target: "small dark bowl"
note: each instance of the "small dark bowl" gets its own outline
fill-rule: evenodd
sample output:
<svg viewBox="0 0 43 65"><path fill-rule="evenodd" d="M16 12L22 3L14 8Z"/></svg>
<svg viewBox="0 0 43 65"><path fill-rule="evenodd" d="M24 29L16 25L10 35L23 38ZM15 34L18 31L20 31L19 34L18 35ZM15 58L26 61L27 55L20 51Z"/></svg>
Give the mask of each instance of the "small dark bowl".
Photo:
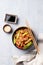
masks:
<svg viewBox="0 0 43 65"><path fill-rule="evenodd" d="M15 46L19 49L16 45L17 44L14 44L14 37L16 33L16 31L20 30L21 29L28 29L28 27L20 27L18 28L17 28L14 32L12 36L12 41L14 45L14 46ZM33 45L32 43L29 47L29 48L25 49L20 49L23 50L27 50L28 49L33 46Z"/></svg>
<svg viewBox="0 0 43 65"><path fill-rule="evenodd" d="M7 33L11 33L12 31L12 29L10 25L6 24L3 26L3 30L3 31ZM11 28L9 32L6 32L4 29L7 25L8 26Z"/></svg>

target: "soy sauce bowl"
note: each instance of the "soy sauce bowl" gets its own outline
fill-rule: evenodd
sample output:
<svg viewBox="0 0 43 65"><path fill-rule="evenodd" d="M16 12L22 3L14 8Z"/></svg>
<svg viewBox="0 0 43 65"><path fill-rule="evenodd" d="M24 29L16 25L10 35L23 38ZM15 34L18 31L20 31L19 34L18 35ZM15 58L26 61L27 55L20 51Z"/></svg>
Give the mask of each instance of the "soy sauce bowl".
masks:
<svg viewBox="0 0 43 65"><path fill-rule="evenodd" d="M3 31L6 33L11 33L12 31L12 29L10 25L6 24L3 26Z"/></svg>

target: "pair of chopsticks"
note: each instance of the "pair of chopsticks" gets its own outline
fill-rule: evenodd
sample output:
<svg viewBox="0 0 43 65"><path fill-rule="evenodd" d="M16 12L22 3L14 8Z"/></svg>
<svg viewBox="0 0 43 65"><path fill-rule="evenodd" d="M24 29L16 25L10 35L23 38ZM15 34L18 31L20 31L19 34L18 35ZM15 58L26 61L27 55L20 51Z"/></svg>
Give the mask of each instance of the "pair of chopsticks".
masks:
<svg viewBox="0 0 43 65"><path fill-rule="evenodd" d="M26 24L28 28L31 38L32 36L34 46L37 51L38 55L40 51L40 50L38 46L34 36L29 26L28 21L26 21Z"/></svg>

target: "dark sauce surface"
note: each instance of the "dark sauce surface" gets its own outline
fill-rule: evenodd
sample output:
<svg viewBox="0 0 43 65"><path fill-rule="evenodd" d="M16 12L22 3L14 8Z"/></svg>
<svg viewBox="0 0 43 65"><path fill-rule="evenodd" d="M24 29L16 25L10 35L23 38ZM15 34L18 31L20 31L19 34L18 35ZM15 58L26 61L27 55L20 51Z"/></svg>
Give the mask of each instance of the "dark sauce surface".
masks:
<svg viewBox="0 0 43 65"><path fill-rule="evenodd" d="M5 21L14 22L15 22L16 16L6 14Z"/></svg>

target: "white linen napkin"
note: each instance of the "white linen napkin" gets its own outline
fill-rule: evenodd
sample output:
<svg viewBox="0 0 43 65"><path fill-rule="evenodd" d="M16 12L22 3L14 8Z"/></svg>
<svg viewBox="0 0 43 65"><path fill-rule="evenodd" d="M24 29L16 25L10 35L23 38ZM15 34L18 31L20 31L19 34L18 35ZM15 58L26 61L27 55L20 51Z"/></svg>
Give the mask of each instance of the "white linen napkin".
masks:
<svg viewBox="0 0 43 65"><path fill-rule="evenodd" d="M25 65L26 64L27 65L27 63L32 61L36 56L36 51L32 51L32 52L29 53L31 54L25 54L20 57L18 56L13 56L13 59L14 65Z"/></svg>
<svg viewBox="0 0 43 65"><path fill-rule="evenodd" d="M14 57L14 65L43 65L43 54L41 54L37 55L39 54L35 55L27 54L25 55L24 55L20 57L16 58L18 57Z"/></svg>
<svg viewBox="0 0 43 65"><path fill-rule="evenodd" d="M40 49L40 54L36 54L35 52L37 51L33 51L29 54L25 54L22 56L21 57L17 56L13 57L14 65L43 65L43 52L41 55L41 51ZM38 39L42 39L43 41L43 35L41 34L39 34Z"/></svg>

